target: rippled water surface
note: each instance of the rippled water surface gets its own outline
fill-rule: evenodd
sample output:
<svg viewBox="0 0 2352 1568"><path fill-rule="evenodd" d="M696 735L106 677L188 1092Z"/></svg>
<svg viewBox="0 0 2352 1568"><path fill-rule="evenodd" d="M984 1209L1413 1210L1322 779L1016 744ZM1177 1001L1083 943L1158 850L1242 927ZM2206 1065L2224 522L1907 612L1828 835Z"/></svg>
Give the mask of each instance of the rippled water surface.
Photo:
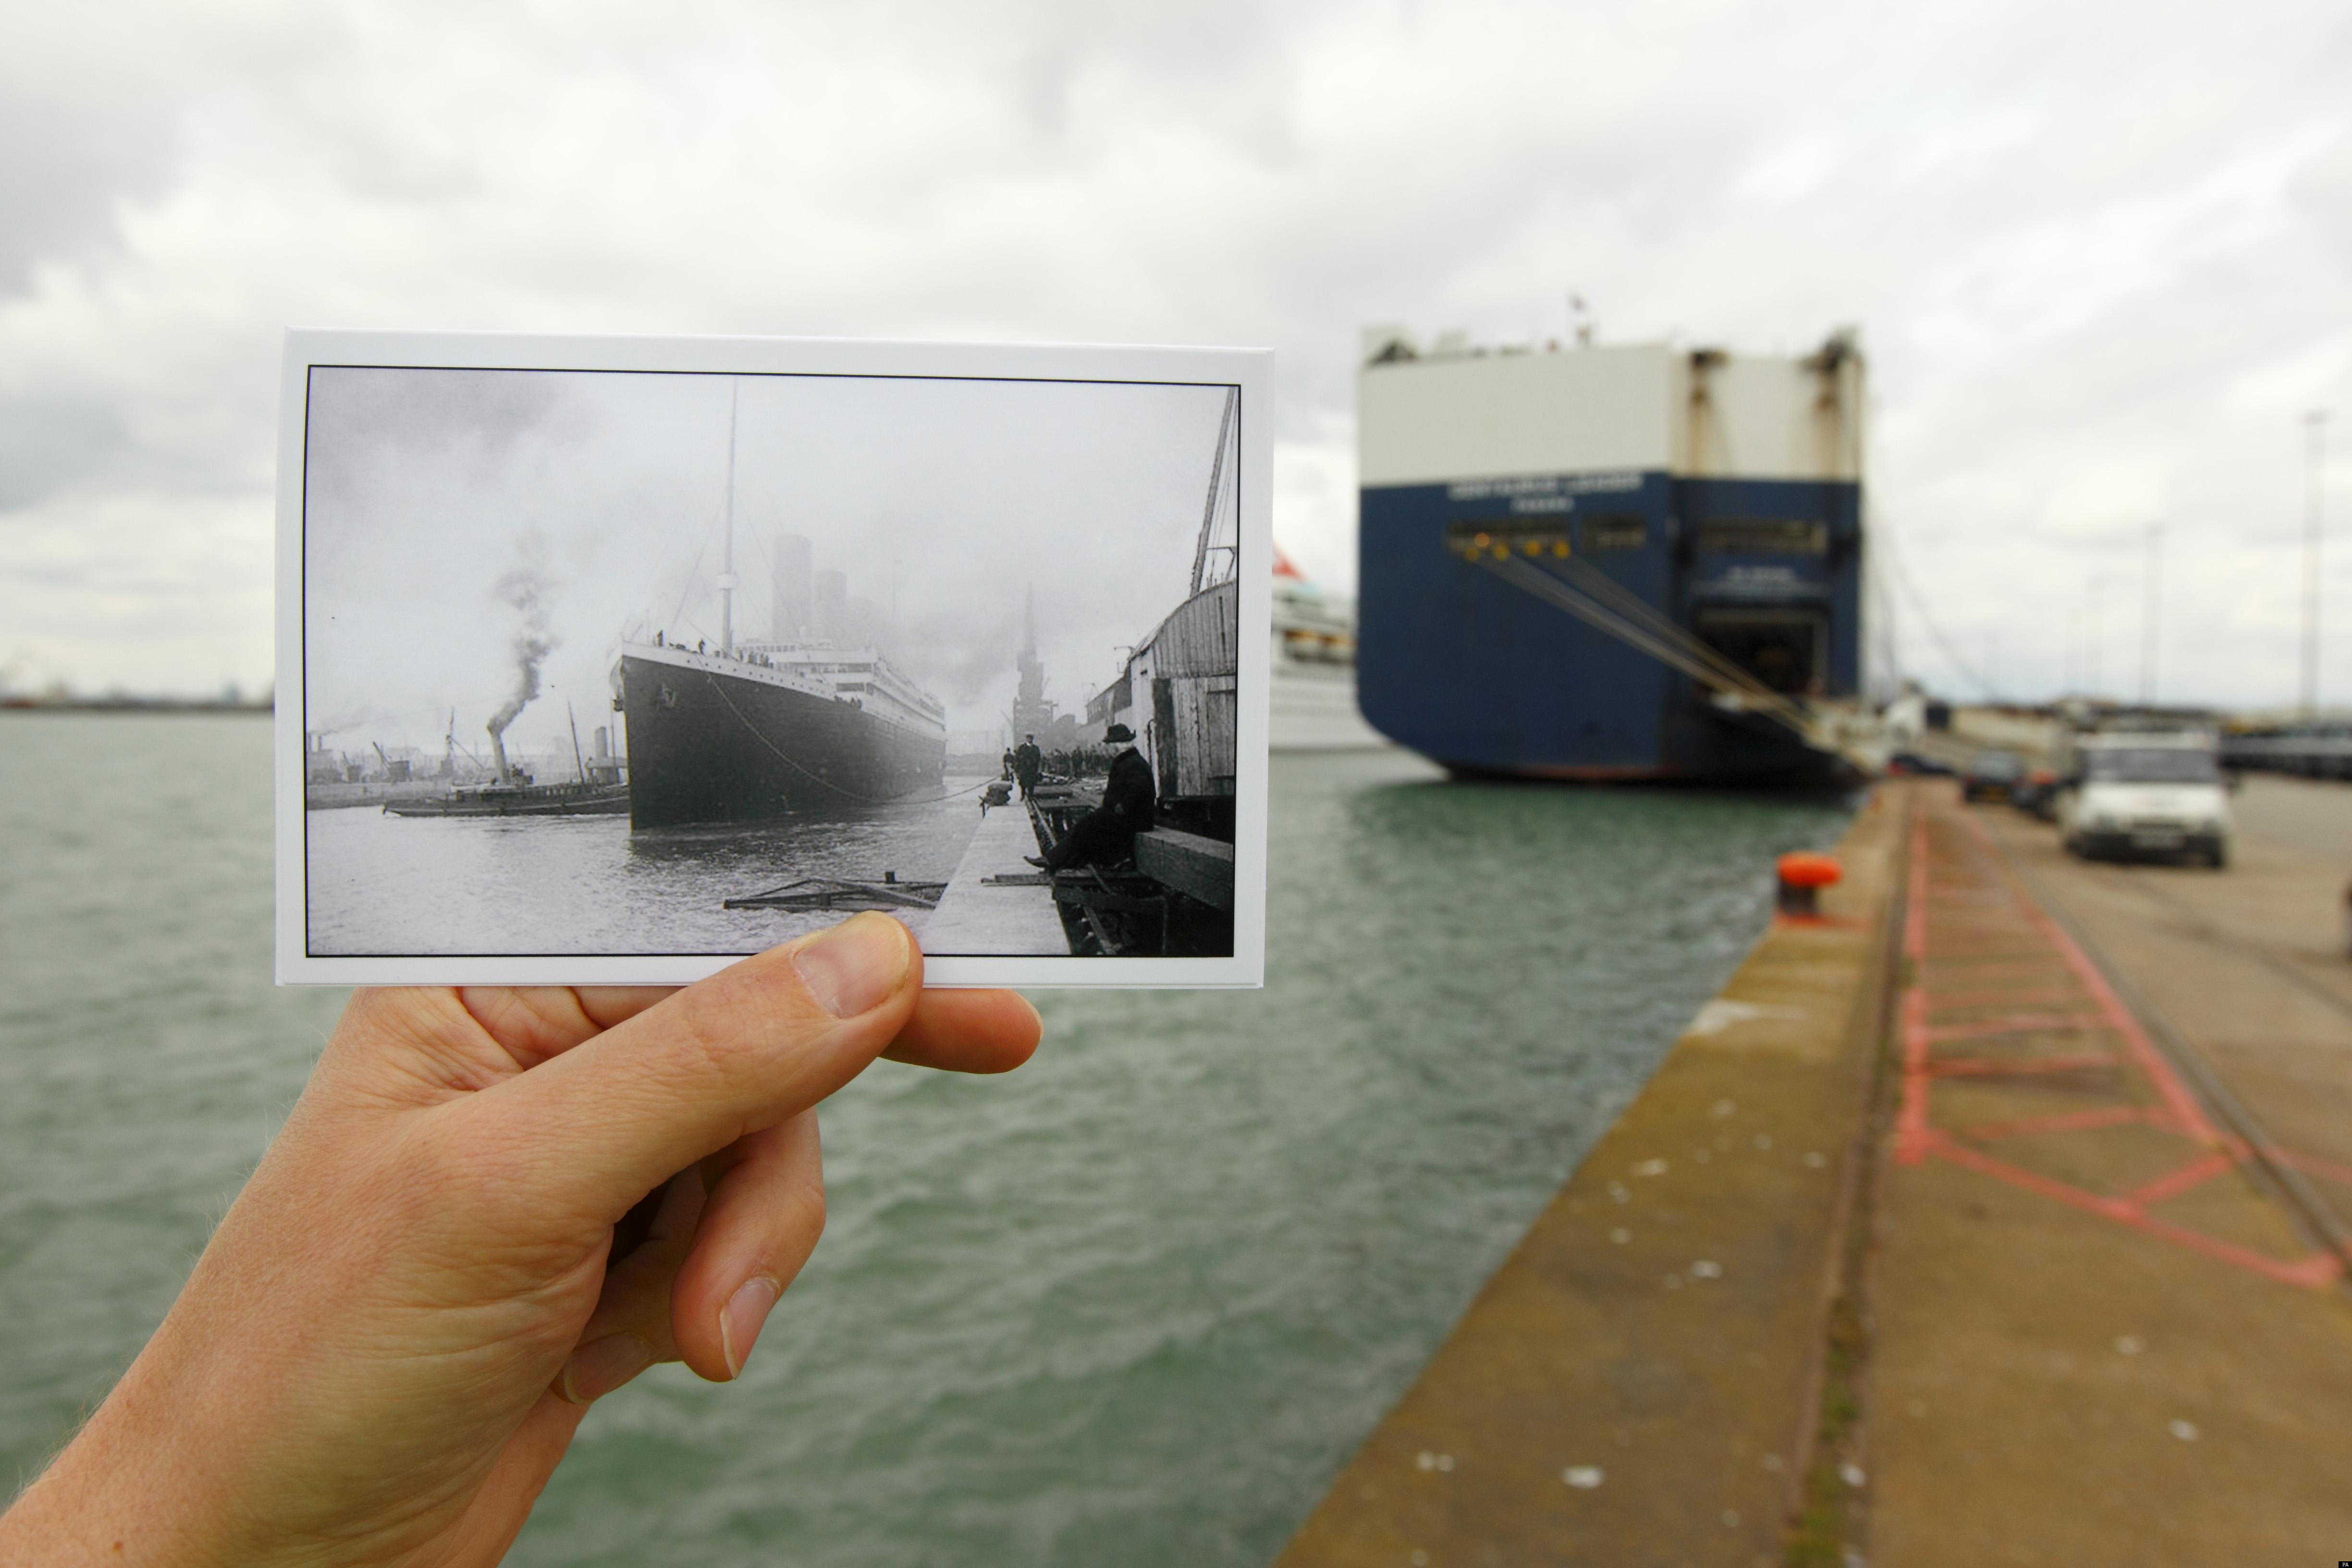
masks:
<svg viewBox="0 0 2352 1568"><path fill-rule="evenodd" d="M402 817L368 806L307 812L305 825L310 892L309 951L319 955L400 954L752 952L828 922L832 917L772 910L726 910L723 902L804 878L946 881L952 875L977 826L980 778L949 776L938 798L759 826L631 833L626 816L522 818Z"/></svg>
<svg viewBox="0 0 2352 1568"><path fill-rule="evenodd" d="M1268 1560L1542 1204L1761 928L1773 851L1830 841L1845 820L1836 805L1787 799L1446 784L1409 757L1280 758L1276 768L1269 985L1262 994L1045 994L1045 1050L1009 1079L957 1080L883 1063L826 1110L830 1228L734 1388L663 1367L597 1408L510 1560L534 1564L1255 1564ZM299 1087L341 994L269 987L268 726L247 719L0 717L0 1476L26 1475L131 1357Z"/></svg>

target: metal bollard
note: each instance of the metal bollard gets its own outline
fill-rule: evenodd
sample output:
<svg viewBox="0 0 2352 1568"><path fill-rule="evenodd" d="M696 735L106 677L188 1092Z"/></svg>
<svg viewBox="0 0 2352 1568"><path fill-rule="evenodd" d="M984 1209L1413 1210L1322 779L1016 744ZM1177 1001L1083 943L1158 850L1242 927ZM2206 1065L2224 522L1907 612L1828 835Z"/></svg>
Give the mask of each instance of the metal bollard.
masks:
<svg viewBox="0 0 2352 1568"><path fill-rule="evenodd" d="M1827 855L1801 851L1784 854L1776 861L1778 910L1783 915L1801 918L1819 917L1819 891L1840 881L1843 870L1836 859Z"/></svg>

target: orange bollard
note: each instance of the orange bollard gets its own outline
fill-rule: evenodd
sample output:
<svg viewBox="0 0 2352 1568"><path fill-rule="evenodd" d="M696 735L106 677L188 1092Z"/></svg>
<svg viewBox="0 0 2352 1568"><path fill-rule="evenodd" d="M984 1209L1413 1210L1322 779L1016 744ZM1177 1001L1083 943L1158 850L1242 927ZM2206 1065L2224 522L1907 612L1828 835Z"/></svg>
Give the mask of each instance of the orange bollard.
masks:
<svg viewBox="0 0 2352 1568"><path fill-rule="evenodd" d="M1820 889L1839 882L1843 870L1835 858L1813 852L1790 852L1780 857L1776 863L1778 908L1784 916L1814 917L1819 915L1818 900Z"/></svg>

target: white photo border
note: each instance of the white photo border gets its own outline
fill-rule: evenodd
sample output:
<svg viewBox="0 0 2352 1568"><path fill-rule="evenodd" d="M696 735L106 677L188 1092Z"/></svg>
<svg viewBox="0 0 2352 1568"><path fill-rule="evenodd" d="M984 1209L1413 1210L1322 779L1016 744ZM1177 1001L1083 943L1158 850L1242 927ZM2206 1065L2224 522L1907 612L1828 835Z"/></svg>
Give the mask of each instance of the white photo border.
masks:
<svg viewBox="0 0 2352 1568"><path fill-rule="evenodd" d="M1240 608L1233 955L1218 957L926 956L925 984L943 987L1097 988L1255 988L1264 984L1271 661L1271 351L1267 349L996 343L811 338L606 336L289 329L281 380L277 515L277 676L273 748L276 790L276 981L281 984L659 984L692 983L740 960L746 953L648 954L315 956L307 952L308 893L303 766L306 690L303 530L309 373L319 366L765 374L1184 384L1239 388L1237 552Z"/></svg>

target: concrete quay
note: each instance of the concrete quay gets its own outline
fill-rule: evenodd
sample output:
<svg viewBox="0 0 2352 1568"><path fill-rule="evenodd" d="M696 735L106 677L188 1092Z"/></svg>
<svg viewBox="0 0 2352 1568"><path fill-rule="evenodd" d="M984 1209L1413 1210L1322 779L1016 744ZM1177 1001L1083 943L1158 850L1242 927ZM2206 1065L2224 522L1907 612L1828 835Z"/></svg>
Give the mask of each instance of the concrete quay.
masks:
<svg viewBox="0 0 2352 1568"><path fill-rule="evenodd" d="M1888 924L1906 833L1902 790L1874 795L1838 848L1846 877L1823 896L1819 921L1776 922L1537 1221L1403 1398L1349 1464L1277 1561L1285 1568L1570 1563L1649 1564L1780 1563L1810 1458L1824 1343L1824 1305L1833 1289L1885 1000Z"/></svg>
<svg viewBox="0 0 2352 1568"><path fill-rule="evenodd" d="M1815 924L1776 923L1544 1213L1286 1547L1281 1564L1682 1564L2296 1563L2352 1558L2352 963L2343 956L2343 885L2352 870L2352 786L2251 779L2231 869L2079 864L2062 855L2052 830L2003 807L1964 808L1948 781L1894 783L1876 790L1838 850L1848 873Z"/></svg>
<svg viewBox="0 0 2352 1568"><path fill-rule="evenodd" d="M940 955L1031 955L1068 953L1068 940L1051 893L1024 858L1040 852L1028 806L1016 801L987 810L936 908L924 916L916 932L927 953Z"/></svg>

